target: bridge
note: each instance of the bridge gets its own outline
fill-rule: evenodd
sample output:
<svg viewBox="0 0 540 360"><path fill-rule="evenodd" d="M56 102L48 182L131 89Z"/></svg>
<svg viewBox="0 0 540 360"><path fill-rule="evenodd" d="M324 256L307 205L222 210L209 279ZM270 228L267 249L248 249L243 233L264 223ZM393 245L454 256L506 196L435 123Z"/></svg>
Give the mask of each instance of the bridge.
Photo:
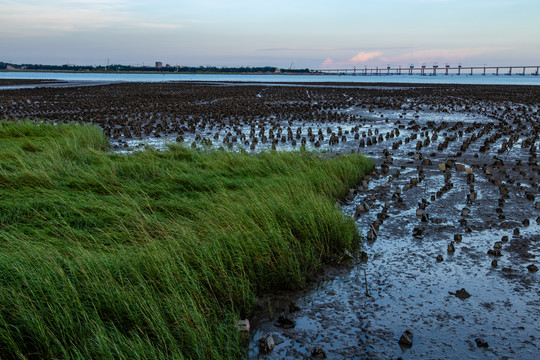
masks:
<svg viewBox="0 0 540 360"><path fill-rule="evenodd" d="M446 75L477 74L485 75L489 74L496 75L539 75L539 70L540 66L456 66L445 65L443 68L436 65L429 67L424 66L416 67L412 65L408 67L399 66L395 67L388 66L386 67L375 67L331 69L312 70L323 73L332 73L354 75L414 75L435 75L442 74Z"/></svg>

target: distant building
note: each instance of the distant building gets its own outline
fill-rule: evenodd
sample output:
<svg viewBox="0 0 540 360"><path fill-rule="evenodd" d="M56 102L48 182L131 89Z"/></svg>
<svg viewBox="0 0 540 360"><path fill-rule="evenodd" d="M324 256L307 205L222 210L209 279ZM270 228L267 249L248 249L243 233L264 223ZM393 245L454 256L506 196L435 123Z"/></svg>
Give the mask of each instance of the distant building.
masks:
<svg viewBox="0 0 540 360"><path fill-rule="evenodd" d="M6 68L8 70L16 70L16 68L15 67L11 65L7 65Z"/></svg>
<svg viewBox="0 0 540 360"><path fill-rule="evenodd" d="M155 67L159 69L161 69L163 66L162 62L155 62Z"/></svg>

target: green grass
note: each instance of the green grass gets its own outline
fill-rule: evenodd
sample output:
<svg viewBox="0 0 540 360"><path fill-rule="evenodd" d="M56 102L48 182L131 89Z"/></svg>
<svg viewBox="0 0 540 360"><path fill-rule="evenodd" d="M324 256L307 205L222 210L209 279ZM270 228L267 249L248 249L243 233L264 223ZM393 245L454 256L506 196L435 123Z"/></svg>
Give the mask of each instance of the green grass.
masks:
<svg viewBox="0 0 540 360"><path fill-rule="evenodd" d="M91 126L0 122L0 358L39 359L180 359L187 358L204 359L239 358L244 354L235 321L250 315L258 295L271 289L295 289L304 285L306 272L318 269L333 256L358 245L357 228L334 205L373 165L368 159L356 154L325 159L315 153L273 152L252 155L219 151L196 151L173 145L165 152L149 150L128 156L108 153L108 142L99 129Z"/></svg>

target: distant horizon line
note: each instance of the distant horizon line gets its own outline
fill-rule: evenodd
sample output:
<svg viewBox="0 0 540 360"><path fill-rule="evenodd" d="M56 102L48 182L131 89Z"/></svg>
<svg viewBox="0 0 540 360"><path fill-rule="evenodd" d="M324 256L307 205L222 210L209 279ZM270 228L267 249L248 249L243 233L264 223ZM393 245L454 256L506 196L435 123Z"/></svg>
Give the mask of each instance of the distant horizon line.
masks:
<svg viewBox="0 0 540 360"><path fill-rule="evenodd" d="M163 69L164 68L219 68L223 69L246 68L268 68L292 70L322 70L326 71L351 70L377 69L381 70L394 69L399 69L406 70L411 68L420 69L423 67L426 69L431 69L435 68L443 70L447 68L453 69L464 68L485 69L506 68L524 68L534 68L540 65L506 65L488 65L487 63L482 65L464 65L459 61L456 66L446 62L445 65L439 65L439 62L434 62L430 65L425 62L417 64L409 63L409 65L395 64L389 64L359 65L347 64L346 66L324 67L320 66L316 68L310 67L282 67L274 65L197 65L163 64L163 61L156 61L154 65L134 64L126 64L116 63L99 65L97 64L86 64L82 65L69 63L61 64L29 63L19 63L8 61L0 61L0 65L23 66L39 66L62 67L77 67L100 68L114 67L151 68Z"/></svg>

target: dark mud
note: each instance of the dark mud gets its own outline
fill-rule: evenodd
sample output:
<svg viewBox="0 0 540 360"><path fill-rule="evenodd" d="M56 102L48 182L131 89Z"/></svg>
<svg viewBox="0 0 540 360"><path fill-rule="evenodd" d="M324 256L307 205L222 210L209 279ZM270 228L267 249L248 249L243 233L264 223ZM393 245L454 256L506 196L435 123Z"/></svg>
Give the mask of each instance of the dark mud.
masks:
<svg viewBox="0 0 540 360"><path fill-rule="evenodd" d="M386 359L390 358L463 359L536 359L540 353L540 300L539 274L535 270L540 254L538 136L540 128L540 87L510 86L468 86L376 87L288 86L166 83L162 84L115 84L90 88L6 90L0 94L0 118L27 118L58 122L92 122L102 127L117 152L130 152L149 146L163 148L169 142L182 142L195 147L207 146L258 151L272 148L286 150L304 148L331 153L363 152L375 158L378 167L341 204L344 213L355 218L364 239L361 250L367 252L367 262L358 253L349 265L329 269L299 293L275 293L262 299L252 322L249 358L292 359L326 355L329 359ZM268 354L259 354L258 341L266 334L272 334L276 347ZM274 325L281 314L295 322L295 327L286 329ZM406 329L412 333L412 347L399 342Z"/></svg>
<svg viewBox="0 0 540 360"><path fill-rule="evenodd" d="M65 83L65 81L62 81L50 79L0 79L0 87L9 86L20 86L31 85L50 84L54 84Z"/></svg>
<svg viewBox="0 0 540 360"><path fill-rule="evenodd" d="M110 84L116 82L108 81L66 81L50 79L0 79L0 90L19 90L23 89L46 88L65 88L87 86L97 86Z"/></svg>

